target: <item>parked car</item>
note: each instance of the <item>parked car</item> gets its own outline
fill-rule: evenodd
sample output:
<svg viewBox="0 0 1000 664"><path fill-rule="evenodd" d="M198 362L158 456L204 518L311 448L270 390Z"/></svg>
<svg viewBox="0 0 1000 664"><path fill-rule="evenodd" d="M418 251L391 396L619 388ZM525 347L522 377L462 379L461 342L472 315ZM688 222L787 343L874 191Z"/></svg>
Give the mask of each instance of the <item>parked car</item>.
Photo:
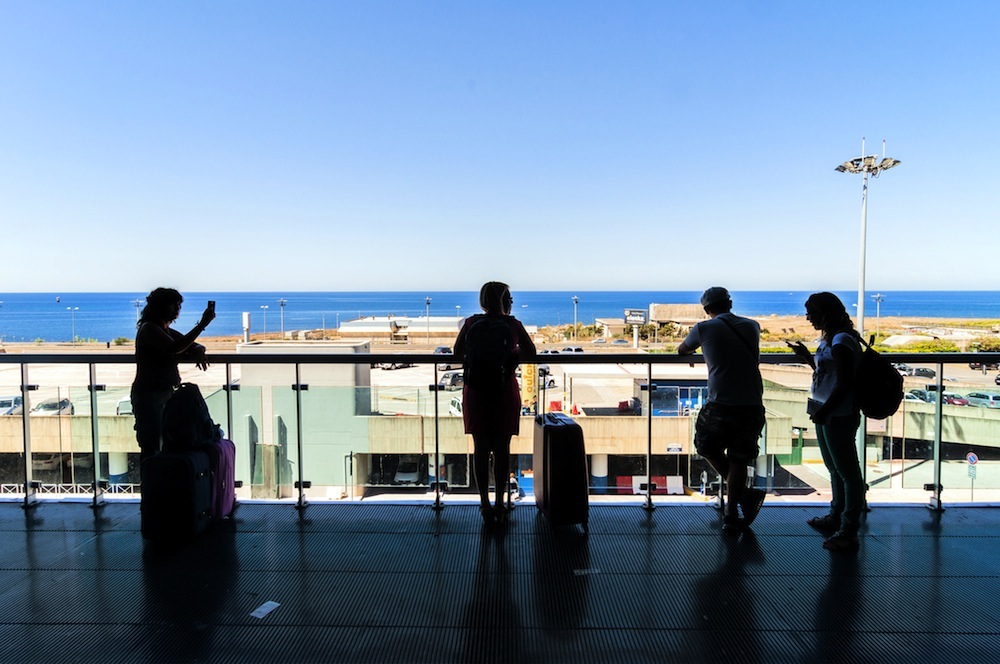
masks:
<svg viewBox="0 0 1000 664"><path fill-rule="evenodd" d="M562 349L562 353L583 353L584 351L582 347L566 347Z"/></svg>
<svg viewBox="0 0 1000 664"><path fill-rule="evenodd" d="M591 341L592 344L606 344L607 340L606 339L602 337L598 337Z"/></svg>
<svg viewBox="0 0 1000 664"><path fill-rule="evenodd" d="M379 364L379 367L384 370L393 370L402 368L406 368L415 366L414 364L405 362L385 362Z"/></svg>
<svg viewBox="0 0 1000 664"><path fill-rule="evenodd" d="M972 392L966 396L970 406L993 408L1000 408L1000 394L983 392Z"/></svg>
<svg viewBox="0 0 1000 664"><path fill-rule="evenodd" d="M437 369L440 371L445 371L460 368L460 364L452 362L437 363ZM453 353L453 349L445 346L437 346L432 353L436 354L444 354L449 355Z"/></svg>
<svg viewBox="0 0 1000 664"><path fill-rule="evenodd" d="M611 342L613 346L614 345L630 345L629 341L625 339L616 339Z"/></svg>
<svg viewBox="0 0 1000 664"><path fill-rule="evenodd" d="M11 396L9 397L0 397L0 416L5 415L16 415L22 412L22 396Z"/></svg>
<svg viewBox="0 0 1000 664"><path fill-rule="evenodd" d="M969 400L962 395L956 393L944 392L942 395L942 399L944 403L952 405L965 406L969 405Z"/></svg>
<svg viewBox="0 0 1000 664"><path fill-rule="evenodd" d="M970 369L977 370L983 369L988 370L996 370L1000 369L1000 363L993 363L989 362L985 363L979 362L970 362L968 365Z"/></svg>
<svg viewBox="0 0 1000 664"><path fill-rule="evenodd" d="M457 395L452 397L450 402L448 411L450 415L455 416L462 416L463 410L462 399L460 395Z"/></svg>
<svg viewBox="0 0 1000 664"><path fill-rule="evenodd" d="M936 370L926 367L913 367L910 371L909 375L917 377L933 378L936 377Z"/></svg>
<svg viewBox="0 0 1000 664"><path fill-rule="evenodd" d="M892 366L902 375L909 375L910 368L907 364L903 363L893 363Z"/></svg>
<svg viewBox="0 0 1000 664"><path fill-rule="evenodd" d="M925 403L925 401L917 395L909 392L904 394L903 400L906 401L918 402Z"/></svg>
<svg viewBox="0 0 1000 664"><path fill-rule="evenodd" d="M125 415L133 415L132 403L130 397L124 397L117 402L116 409L116 414L120 416Z"/></svg>
<svg viewBox="0 0 1000 664"><path fill-rule="evenodd" d="M540 355L555 354L559 354L559 351L554 349L543 349L545 350L541 350L537 353Z"/></svg>
<svg viewBox="0 0 1000 664"><path fill-rule="evenodd" d="M928 403L933 403L935 400L933 393L929 391L921 389L909 389L909 394L915 395L919 400Z"/></svg>
<svg viewBox="0 0 1000 664"><path fill-rule="evenodd" d="M395 484L415 484L419 482L419 456L413 455L403 455L398 463L393 482Z"/></svg>
<svg viewBox="0 0 1000 664"><path fill-rule="evenodd" d="M30 410L30 415L41 416L74 415L75 408L68 398L56 399L45 399L37 404Z"/></svg>
<svg viewBox="0 0 1000 664"><path fill-rule="evenodd" d="M452 391L461 390L464 385L464 375L462 371L454 370L452 371L448 371L440 376L438 384L440 389L448 391Z"/></svg>
<svg viewBox="0 0 1000 664"><path fill-rule="evenodd" d="M995 378L994 382L995 382L996 385L1000 385L1000 374L998 374Z"/></svg>

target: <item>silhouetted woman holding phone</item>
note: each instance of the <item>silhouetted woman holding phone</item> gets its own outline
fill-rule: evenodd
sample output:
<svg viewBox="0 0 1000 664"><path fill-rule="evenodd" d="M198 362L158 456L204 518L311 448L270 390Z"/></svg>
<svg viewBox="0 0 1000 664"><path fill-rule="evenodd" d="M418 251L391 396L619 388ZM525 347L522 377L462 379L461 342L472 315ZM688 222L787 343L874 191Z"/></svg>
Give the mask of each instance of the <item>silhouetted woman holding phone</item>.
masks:
<svg viewBox="0 0 1000 664"><path fill-rule="evenodd" d="M164 406L176 387L181 383L178 365L180 361L194 362L201 369L206 369L205 348L194 341L215 317L214 302L210 302L197 325L185 335L169 327L180 315L183 297L176 289L158 288L150 293L137 325L136 344L136 376L131 389L131 400L135 423L136 438L140 448L140 462L160 450L162 415Z"/></svg>
<svg viewBox="0 0 1000 664"><path fill-rule="evenodd" d="M480 305L485 313L474 315L466 320L454 344L455 356L462 358L464 374L463 399L463 416L466 433L474 437L474 470L481 503L480 511L486 525L507 518L502 496L506 494L509 466L509 448L511 437L519 432L521 406L520 391L514 372L520 359L534 357L536 349L522 324L510 314L513 301L508 284L493 281L485 284L480 291ZM496 504L491 506L489 500L489 466L491 453L493 457Z"/></svg>
<svg viewBox="0 0 1000 664"><path fill-rule="evenodd" d="M821 292L810 295L805 304L808 321L823 334L814 357L801 342L789 345L798 357L813 368L812 389L807 411L816 426L817 441L824 463L830 474L832 497L829 514L808 519L809 525L825 533L832 533L824 542L823 547L834 551L852 549L858 545L858 531L866 487L861 473L855 439L860 420L860 411L855 396L855 380L862 353L860 338L842 302L833 293Z"/></svg>

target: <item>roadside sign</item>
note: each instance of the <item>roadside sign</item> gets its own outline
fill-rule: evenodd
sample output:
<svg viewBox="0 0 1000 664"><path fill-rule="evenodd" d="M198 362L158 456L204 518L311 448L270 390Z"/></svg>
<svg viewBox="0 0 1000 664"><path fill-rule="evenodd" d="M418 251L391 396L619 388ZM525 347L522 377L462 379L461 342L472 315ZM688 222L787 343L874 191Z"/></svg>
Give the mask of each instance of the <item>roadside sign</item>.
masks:
<svg viewBox="0 0 1000 664"><path fill-rule="evenodd" d="M625 322L629 324L646 325L648 318L647 310L643 309L625 309L624 312Z"/></svg>
<svg viewBox="0 0 1000 664"><path fill-rule="evenodd" d="M966 456L967 461L972 467L978 462L978 455L973 452L969 452Z"/></svg>

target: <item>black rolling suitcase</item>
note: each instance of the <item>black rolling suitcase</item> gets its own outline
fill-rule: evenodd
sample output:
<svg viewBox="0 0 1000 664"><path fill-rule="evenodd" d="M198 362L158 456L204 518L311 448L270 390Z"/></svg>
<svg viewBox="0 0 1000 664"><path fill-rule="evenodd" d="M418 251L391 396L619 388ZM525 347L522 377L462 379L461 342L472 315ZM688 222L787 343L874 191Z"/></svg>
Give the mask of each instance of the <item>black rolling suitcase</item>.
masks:
<svg viewBox="0 0 1000 664"><path fill-rule="evenodd" d="M141 480L141 530L143 538L162 544L180 544L205 530L211 522L210 510L211 486L209 460L208 454L200 449L180 452L170 452L162 451L143 461L140 468Z"/></svg>
<svg viewBox="0 0 1000 664"><path fill-rule="evenodd" d="M560 412L536 416L534 438L534 489L538 508L554 526L580 524L587 530L589 511L589 476L583 436L581 427L569 417Z"/></svg>

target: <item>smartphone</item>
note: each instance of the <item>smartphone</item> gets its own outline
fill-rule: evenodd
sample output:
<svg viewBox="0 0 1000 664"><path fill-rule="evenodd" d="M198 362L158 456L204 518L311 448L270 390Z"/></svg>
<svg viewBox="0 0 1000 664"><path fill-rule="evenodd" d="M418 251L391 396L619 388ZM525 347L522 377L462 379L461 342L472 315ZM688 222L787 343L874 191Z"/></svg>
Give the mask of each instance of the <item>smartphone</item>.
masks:
<svg viewBox="0 0 1000 664"><path fill-rule="evenodd" d="M214 311L215 310L216 302L213 300L209 300L208 303L208 308Z"/></svg>

